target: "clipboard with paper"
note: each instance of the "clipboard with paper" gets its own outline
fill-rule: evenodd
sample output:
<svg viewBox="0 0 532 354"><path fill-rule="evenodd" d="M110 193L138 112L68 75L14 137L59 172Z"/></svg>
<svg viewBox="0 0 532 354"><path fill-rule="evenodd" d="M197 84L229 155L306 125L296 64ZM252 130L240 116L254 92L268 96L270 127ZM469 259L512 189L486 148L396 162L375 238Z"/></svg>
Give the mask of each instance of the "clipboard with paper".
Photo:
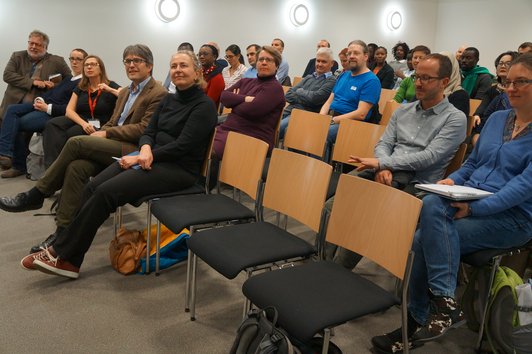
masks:
<svg viewBox="0 0 532 354"><path fill-rule="evenodd" d="M457 185L429 184L416 184L415 188L428 192L436 194L455 201L460 201L475 200L484 198L489 196L493 194L493 193L475 188L464 186Z"/></svg>

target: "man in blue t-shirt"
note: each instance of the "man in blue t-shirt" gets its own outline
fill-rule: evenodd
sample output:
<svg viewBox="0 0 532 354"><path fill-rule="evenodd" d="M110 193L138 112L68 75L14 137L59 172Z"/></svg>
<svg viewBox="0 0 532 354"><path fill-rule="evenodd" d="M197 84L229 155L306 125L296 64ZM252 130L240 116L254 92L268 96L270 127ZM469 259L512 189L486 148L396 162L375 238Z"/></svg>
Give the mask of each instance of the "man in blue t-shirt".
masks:
<svg viewBox="0 0 532 354"><path fill-rule="evenodd" d="M327 153L326 158L328 159L331 146L335 143L340 121L344 119L353 119L365 121L369 121L380 98L381 86L379 79L367 68L368 48L364 41L359 40L355 40L349 43L347 55L349 62L350 71L345 72L338 78L331 94L329 98L321 108L320 114L329 114L333 116L331 122L327 139Z"/></svg>

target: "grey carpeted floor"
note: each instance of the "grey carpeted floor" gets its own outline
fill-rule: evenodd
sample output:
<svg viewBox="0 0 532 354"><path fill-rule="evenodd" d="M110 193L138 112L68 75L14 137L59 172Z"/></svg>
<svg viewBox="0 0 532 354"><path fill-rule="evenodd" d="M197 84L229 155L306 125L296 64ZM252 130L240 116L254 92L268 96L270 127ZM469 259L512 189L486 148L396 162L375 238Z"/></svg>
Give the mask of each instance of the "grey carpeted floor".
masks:
<svg viewBox="0 0 532 354"><path fill-rule="evenodd" d="M228 353L240 320L243 301L241 293L242 276L230 282L200 262L198 280L197 320L192 323L184 309L184 285L186 265L182 264L165 271L158 277L151 275L122 276L109 267L108 246L112 233L112 217L101 227L81 269L80 278L74 281L22 269L19 262L32 245L41 241L55 229L52 216L34 216L34 212L11 214L0 211L0 259L2 266L0 277L0 353ZM370 337L394 329L400 324L400 311L395 307L386 312L350 322L337 328L333 341L347 354L371 352ZM439 340L417 349L413 353L472 353L476 334L464 327L453 331ZM0 180L0 196L12 195L30 189L35 183L23 177L9 180ZM356 270L388 287L393 287L393 279L382 270L368 262L363 262ZM144 228L144 209L125 207L125 225L130 228ZM311 234L299 225L290 229L310 240ZM52 203L47 199L44 206L39 212L46 212Z"/></svg>

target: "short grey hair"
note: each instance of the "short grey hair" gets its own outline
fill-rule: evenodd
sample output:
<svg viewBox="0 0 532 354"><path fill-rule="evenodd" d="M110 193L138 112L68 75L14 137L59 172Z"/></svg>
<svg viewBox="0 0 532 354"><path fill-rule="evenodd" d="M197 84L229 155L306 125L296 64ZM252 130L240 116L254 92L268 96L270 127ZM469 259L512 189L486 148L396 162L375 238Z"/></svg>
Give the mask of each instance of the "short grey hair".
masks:
<svg viewBox="0 0 532 354"><path fill-rule="evenodd" d="M330 48L322 47L317 50L316 57L319 56L326 56L330 61L334 60L333 53L333 52Z"/></svg>
<svg viewBox="0 0 532 354"><path fill-rule="evenodd" d="M43 32L36 29L29 33L28 39L29 39L34 36L39 37L41 37L43 41L45 49L47 49L50 41L49 36Z"/></svg>
<svg viewBox="0 0 532 354"><path fill-rule="evenodd" d="M367 45L364 41L360 40L354 40L350 42L348 46L354 45L358 45L362 47L364 55L365 54L367 54L369 50Z"/></svg>

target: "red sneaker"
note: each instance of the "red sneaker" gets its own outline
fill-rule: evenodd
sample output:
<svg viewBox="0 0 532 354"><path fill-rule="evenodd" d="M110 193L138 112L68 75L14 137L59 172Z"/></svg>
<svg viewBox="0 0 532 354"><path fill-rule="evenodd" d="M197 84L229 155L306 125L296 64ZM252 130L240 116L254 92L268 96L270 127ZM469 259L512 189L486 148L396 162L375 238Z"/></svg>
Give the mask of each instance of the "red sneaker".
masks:
<svg viewBox="0 0 532 354"><path fill-rule="evenodd" d="M20 262L21 266L26 270L36 270L35 265L34 267L34 262L36 259L45 260L49 260L48 256L49 252L48 253L45 249L41 249L41 250L35 253L30 254L24 257Z"/></svg>
<svg viewBox="0 0 532 354"><path fill-rule="evenodd" d="M60 259L59 257L55 257L51 255L47 248L45 249L46 257L41 257L34 259L33 264L34 268L44 273L62 276L73 279L77 279L79 276L79 267L74 266L69 262L65 260Z"/></svg>

